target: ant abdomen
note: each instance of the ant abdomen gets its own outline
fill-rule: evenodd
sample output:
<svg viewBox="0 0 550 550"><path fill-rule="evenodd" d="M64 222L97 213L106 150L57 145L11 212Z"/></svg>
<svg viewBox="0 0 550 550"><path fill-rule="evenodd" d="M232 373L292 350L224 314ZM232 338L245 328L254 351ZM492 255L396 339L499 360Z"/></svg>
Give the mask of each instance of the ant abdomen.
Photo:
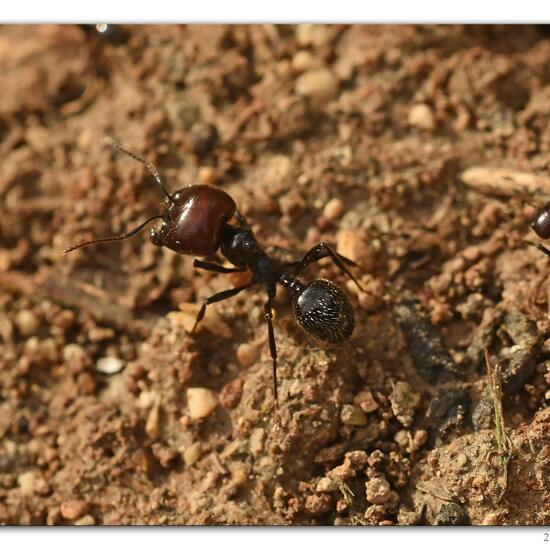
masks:
<svg viewBox="0 0 550 550"><path fill-rule="evenodd" d="M354 312L347 295L337 286L328 280L320 278L313 281L301 284L299 288L293 295L293 307L296 320L304 330L321 340L331 343L339 343L348 339L354 331Z"/></svg>
<svg viewBox="0 0 550 550"><path fill-rule="evenodd" d="M546 239L550 238L550 206L548 204L538 210L531 224L531 227L536 234L542 239Z"/></svg>

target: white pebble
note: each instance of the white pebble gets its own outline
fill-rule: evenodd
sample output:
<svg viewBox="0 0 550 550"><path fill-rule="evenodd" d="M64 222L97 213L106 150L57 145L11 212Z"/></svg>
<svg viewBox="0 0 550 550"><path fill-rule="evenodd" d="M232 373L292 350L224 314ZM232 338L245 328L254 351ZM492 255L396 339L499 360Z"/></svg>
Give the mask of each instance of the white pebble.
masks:
<svg viewBox="0 0 550 550"><path fill-rule="evenodd" d="M96 370L104 374L114 374L120 372L124 366L124 364L122 360L116 357L106 356L108 357L103 357L97 360L96 365Z"/></svg>
<svg viewBox="0 0 550 550"><path fill-rule="evenodd" d="M410 125L425 129L430 130L435 128L435 119L432 110L428 105L422 103L413 106L409 111L408 120Z"/></svg>
<svg viewBox="0 0 550 550"><path fill-rule="evenodd" d="M199 419L208 416L216 407L218 403L216 395L210 390L206 388L188 388L187 393L187 401L189 409L189 416L193 419Z"/></svg>
<svg viewBox="0 0 550 550"><path fill-rule="evenodd" d="M311 101L317 104L322 104L327 102L336 97L339 88L339 84L338 80L329 69L324 68L310 70L304 73L296 80L295 89L298 94L308 97Z"/></svg>
<svg viewBox="0 0 550 550"><path fill-rule="evenodd" d="M299 50L293 57L291 63L292 67L296 72L300 73L314 68L318 68L320 64L319 60L308 50Z"/></svg>
<svg viewBox="0 0 550 550"><path fill-rule="evenodd" d="M183 451L183 460L187 466L192 466L200 457L202 451L200 442L195 442Z"/></svg>
<svg viewBox="0 0 550 550"><path fill-rule="evenodd" d="M22 336L31 336L38 330L40 323L39 319L32 311L28 310L22 310L17 313L15 317L15 323L18 329Z"/></svg>
<svg viewBox="0 0 550 550"><path fill-rule="evenodd" d="M333 198L327 202L324 208L323 213L324 217L329 221L333 221L339 218L344 211L344 204L342 200L338 198Z"/></svg>

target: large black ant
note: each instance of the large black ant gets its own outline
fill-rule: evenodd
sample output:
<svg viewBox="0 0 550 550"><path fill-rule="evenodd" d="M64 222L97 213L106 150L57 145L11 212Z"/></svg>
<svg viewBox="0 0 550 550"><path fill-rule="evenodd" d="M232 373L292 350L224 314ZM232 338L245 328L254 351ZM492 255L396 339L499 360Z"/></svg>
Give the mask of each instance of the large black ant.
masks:
<svg viewBox="0 0 550 550"><path fill-rule="evenodd" d="M156 166L110 140L111 146L145 165L166 197L162 214L151 217L127 234L80 243L64 250L64 254L85 246L130 238L140 231L153 220L162 219L160 229L152 228L150 235L153 244L166 247L180 254L196 256L209 256L220 250L222 255L236 267L229 268L218 264L195 259L193 267L218 273L251 272L253 277L247 284L217 293L204 300L198 313L192 333L203 318L208 305L230 298L255 285L264 285L267 292L267 300L264 305L264 316L268 326L269 346L273 364L274 396L278 404L278 391L276 371L277 355L272 318L272 305L278 283L287 288L291 296L294 316L299 325L317 339L330 343L341 343L350 337L354 329L354 312L348 297L340 288L327 279L320 278L307 282L302 281L297 277L308 265L327 257L362 290L361 286L346 265L358 267L354 262L336 252L328 242L321 242L310 249L301 260L283 263L268 255L256 240L250 226L239 212L233 199L224 190L206 185L192 185L172 193L167 192ZM227 222L235 219L236 226Z"/></svg>

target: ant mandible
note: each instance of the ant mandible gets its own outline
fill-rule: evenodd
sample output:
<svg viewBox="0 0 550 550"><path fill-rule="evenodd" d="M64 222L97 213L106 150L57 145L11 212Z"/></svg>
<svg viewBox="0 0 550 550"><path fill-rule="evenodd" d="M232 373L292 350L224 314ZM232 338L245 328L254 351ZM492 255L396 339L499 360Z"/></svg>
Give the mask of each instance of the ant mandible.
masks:
<svg viewBox="0 0 550 550"><path fill-rule="evenodd" d="M151 228L150 238L154 245L166 247L178 253L200 257L212 255L218 251L235 267L228 268L218 264L195 259L193 267L218 273L251 272L253 277L247 284L217 293L204 300L198 313L192 332L203 318L208 305L230 298L255 285L264 285L267 292L267 300L264 305L264 317L267 323L270 353L272 358L275 401L278 405L277 364L277 355L272 316L272 306L277 284L281 284L290 291L295 319L302 328L316 338L329 343L341 343L350 337L354 329L354 312L348 297L340 288L327 279L319 278L306 282L301 281L298 276L308 265L327 257L362 290L361 285L346 266L359 267L353 261L337 253L329 243L322 242L314 246L298 261L282 263L267 254L256 240L250 226L239 212L233 199L224 190L206 185L192 185L170 194L165 187L158 171L154 165L111 140L109 144L117 150L144 164L152 175L166 197L162 214L150 218L128 233L122 235L94 240L74 245L64 250L64 254L88 245L127 239L135 235L153 220L162 219L160 229ZM235 219L236 226L227 222Z"/></svg>

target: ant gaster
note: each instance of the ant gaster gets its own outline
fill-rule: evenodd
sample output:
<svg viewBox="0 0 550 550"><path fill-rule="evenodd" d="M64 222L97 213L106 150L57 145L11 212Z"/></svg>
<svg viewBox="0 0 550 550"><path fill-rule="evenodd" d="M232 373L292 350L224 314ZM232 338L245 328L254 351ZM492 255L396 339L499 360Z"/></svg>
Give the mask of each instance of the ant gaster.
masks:
<svg viewBox="0 0 550 550"><path fill-rule="evenodd" d="M530 225L533 230L540 238L545 240L550 238L550 203L549 203L538 209ZM541 244L539 243L536 247L548 256L550 256L550 250Z"/></svg>
<svg viewBox="0 0 550 550"><path fill-rule="evenodd" d="M291 296L294 316L301 327L316 338L329 343L339 343L349 339L354 329L354 313L349 299L341 289L330 281L320 278L307 282L301 280L297 277L308 265L327 257L362 290L361 286L346 265L357 267L354 262L338 253L326 242L321 242L309 250L301 260L283 263L268 255L258 243L249 225L239 212L233 199L223 190L207 185L193 185L170 194L164 186L159 173L153 164L110 141L110 146L146 165L166 197L162 214L150 218L128 233L123 235L84 242L67 248L64 253L89 245L126 239L133 236L155 219L163 219L160 228L151 230L151 241L158 246L165 246L178 253L196 256L208 256L218 251L236 267L230 268L196 259L193 267L218 273L251 272L253 277L247 284L217 293L204 300L198 313L193 331L204 317L207 306L234 296L246 289L256 285L263 285L267 292L267 300L264 305L264 317L268 325L269 346L273 364L274 396L278 404L278 395L276 369L277 365L277 353L272 318L272 305L278 282L287 288ZM227 222L235 219L236 226Z"/></svg>

